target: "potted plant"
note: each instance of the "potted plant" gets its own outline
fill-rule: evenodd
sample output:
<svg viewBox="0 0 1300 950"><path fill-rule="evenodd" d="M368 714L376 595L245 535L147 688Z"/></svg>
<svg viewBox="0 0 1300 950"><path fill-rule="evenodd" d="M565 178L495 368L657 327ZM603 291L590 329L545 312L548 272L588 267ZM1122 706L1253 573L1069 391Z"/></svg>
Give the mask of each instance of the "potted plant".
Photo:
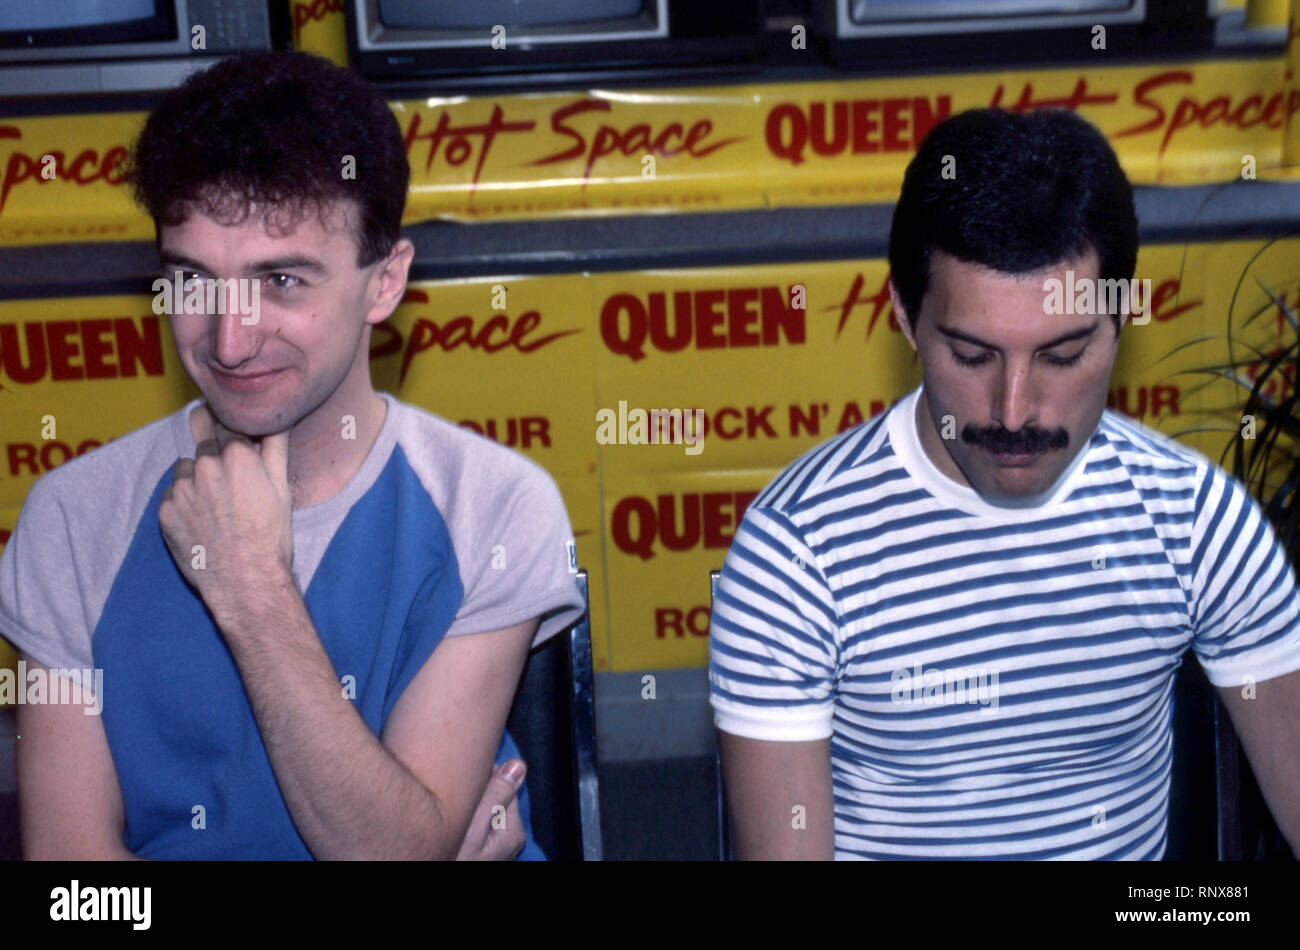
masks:
<svg viewBox="0 0 1300 950"><path fill-rule="evenodd" d="M1197 430L1231 432L1218 464L1240 480L1262 507L1294 569L1300 572L1300 401L1295 387L1300 360L1300 317L1284 293L1252 276L1249 265L1236 284L1228 311L1227 362L1198 369L1212 377L1231 380L1241 401L1232 406L1229 424L1178 432L1179 437ZM1233 858L1235 845L1244 860L1291 860L1291 850L1272 818L1221 704L1216 698L1216 727L1219 734L1219 771L1220 795L1237 793L1239 824L1229 836L1237 839L1221 843L1221 854ZM1233 316L1248 281L1262 288L1267 300L1234 323ZM1268 241L1252 261L1283 239L1294 235L1287 235ZM1222 409L1210 411L1222 419ZM1270 328L1259 321L1276 321Z"/></svg>

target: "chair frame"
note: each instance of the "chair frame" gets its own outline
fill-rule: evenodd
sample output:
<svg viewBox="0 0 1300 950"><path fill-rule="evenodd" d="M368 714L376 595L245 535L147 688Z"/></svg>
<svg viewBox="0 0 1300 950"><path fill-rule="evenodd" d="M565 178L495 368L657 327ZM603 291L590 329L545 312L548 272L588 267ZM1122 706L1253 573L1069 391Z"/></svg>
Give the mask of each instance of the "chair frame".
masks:
<svg viewBox="0 0 1300 950"><path fill-rule="evenodd" d="M538 777L544 775L545 800L550 808L563 809L551 817L554 824L546 833L548 857L554 860L603 861L596 740L593 666L588 579L585 569L576 573L575 583L583 602L583 614L567 628L529 652L507 719L507 728L529 769L539 768ZM536 830L539 802L534 797L532 819ZM535 795L541 790L529 784Z"/></svg>
<svg viewBox="0 0 1300 950"><path fill-rule="evenodd" d="M715 746L715 782L719 860L724 861L734 860L727 803L720 745L716 728L714 732ZM716 569L710 572L710 586L711 590L710 605L711 611L716 599L718 581L721 571Z"/></svg>
<svg viewBox="0 0 1300 950"><path fill-rule="evenodd" d="M587 572L581 569L577 574L577 583L584 602L584 614L569 629L572 718L572 738L575 751L574 777L577 794L583 861L603 861L596 745L593 659L590 626L590 607Z"/></svg>

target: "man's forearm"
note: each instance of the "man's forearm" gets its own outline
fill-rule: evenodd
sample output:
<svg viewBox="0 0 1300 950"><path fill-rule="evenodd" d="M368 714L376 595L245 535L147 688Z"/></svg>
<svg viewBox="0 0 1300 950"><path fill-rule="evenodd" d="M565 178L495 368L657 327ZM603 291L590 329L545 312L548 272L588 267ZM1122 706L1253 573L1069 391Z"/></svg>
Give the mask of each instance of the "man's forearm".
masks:
<svg viewBox="0 0 1300 950"><path fill-rule="evenodd" d="M378 740L346 697L291 575L286 572L260 583L235 605L213 611L239 669L279 786L297 829L312 854L319 859L400 858L453 858L465 829L452 829L437 798Z"/></svg>
<svg viewBox="0 0 1300 950"><path fill-rule="evenodd" d="M832 860L834 856L834 812L829 739L797 742L768 741L745 738L718 730L732 829L733 847L737 860Z"/></svg>
<svg viewBox="0 0 1300 950"><path fill-rule="evenodd" d="M1283 760L1262 765L1257 760L1263 756L1251 754L1251 750L1246 750L1261 791L1276 825L1290 847L1293 856L1300 858L1300 768L1296 763L1296 749L1287 750L1271 758Z"/></svg>
<svg viewBox="0 0 1300 950"><path fill-rule="evenodd" d="M1250 694L1235 686L1217 687L1218 695L1230 714L1233 726L1246 753L1262 794L1278 827L1296 856L1300 858L1300 671L1258 681Z"/></svg>

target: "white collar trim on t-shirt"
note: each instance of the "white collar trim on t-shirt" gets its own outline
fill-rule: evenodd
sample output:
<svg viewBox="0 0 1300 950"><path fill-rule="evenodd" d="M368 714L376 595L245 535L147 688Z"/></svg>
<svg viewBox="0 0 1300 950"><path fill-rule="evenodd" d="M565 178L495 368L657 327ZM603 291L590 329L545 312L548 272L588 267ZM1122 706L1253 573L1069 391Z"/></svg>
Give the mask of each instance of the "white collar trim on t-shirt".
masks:
<svg viewBox="0 0 1300 950"><path fill-rule="evenodd" d="M902 464L919 483L940 501L972 514L1007 521L1025 521L1041 517L1047 509L1062 502L1073 491L1085 465L1092 436L1081 446L1070 463L1061 473L1054 484L1041 494L1009 499L993 499L977 492L969 486L960 484L938 469L924 450L916 425L916 412L923 384L903 398L891 409L887 423L892 445Z"/></svg>

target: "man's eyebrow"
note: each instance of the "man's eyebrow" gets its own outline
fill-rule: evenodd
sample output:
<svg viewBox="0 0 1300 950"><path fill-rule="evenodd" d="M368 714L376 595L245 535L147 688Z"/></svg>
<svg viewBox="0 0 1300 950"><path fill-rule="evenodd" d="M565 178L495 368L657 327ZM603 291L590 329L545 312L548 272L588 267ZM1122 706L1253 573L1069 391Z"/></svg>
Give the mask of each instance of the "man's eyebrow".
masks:
<svg viewBox="0 0 1300 950"><path fill-rule="evenodd" d="M281 258L274 258L252 263L245 268L245 272L249 274L261 274L285 270L303 270L319 274L327 273L327 269L324 263L318 259L306 256L289 256Z"/></svg>
<svg viewBox="0 0 1300 950"><path fill-rule="evenodd" d="M1049 349L1059 345L1091 336L1102 322L1098 320L1089 326L1066 332L1037 347L1035 351ZM990 350L1001 352L1001 348L993 344L984 341L972 335L936 323L936 329L942 334L950 338L960 340Z"/></svg>
<svg viewBox="0 0 1300 950"><path fill-rule="evenodd" d="M198 262L179 254L163 249L160 253L160 261L163 266L177 268L188 271L208 272L207 268Z"/></svg>
<svg viewBox="0 0 1300 950"><path fill-rule="evenodd" d="M286 270L302 270L318 274L328 273L324 263L315 258L307 256L289 256L281 258L275 258L254 262L245 267L245 274L250 275L263 274ZM201 263L184 256L164 249L160 254L160 260L164 267L178 267L184 270L211 273L210 269Z"/></svg>

